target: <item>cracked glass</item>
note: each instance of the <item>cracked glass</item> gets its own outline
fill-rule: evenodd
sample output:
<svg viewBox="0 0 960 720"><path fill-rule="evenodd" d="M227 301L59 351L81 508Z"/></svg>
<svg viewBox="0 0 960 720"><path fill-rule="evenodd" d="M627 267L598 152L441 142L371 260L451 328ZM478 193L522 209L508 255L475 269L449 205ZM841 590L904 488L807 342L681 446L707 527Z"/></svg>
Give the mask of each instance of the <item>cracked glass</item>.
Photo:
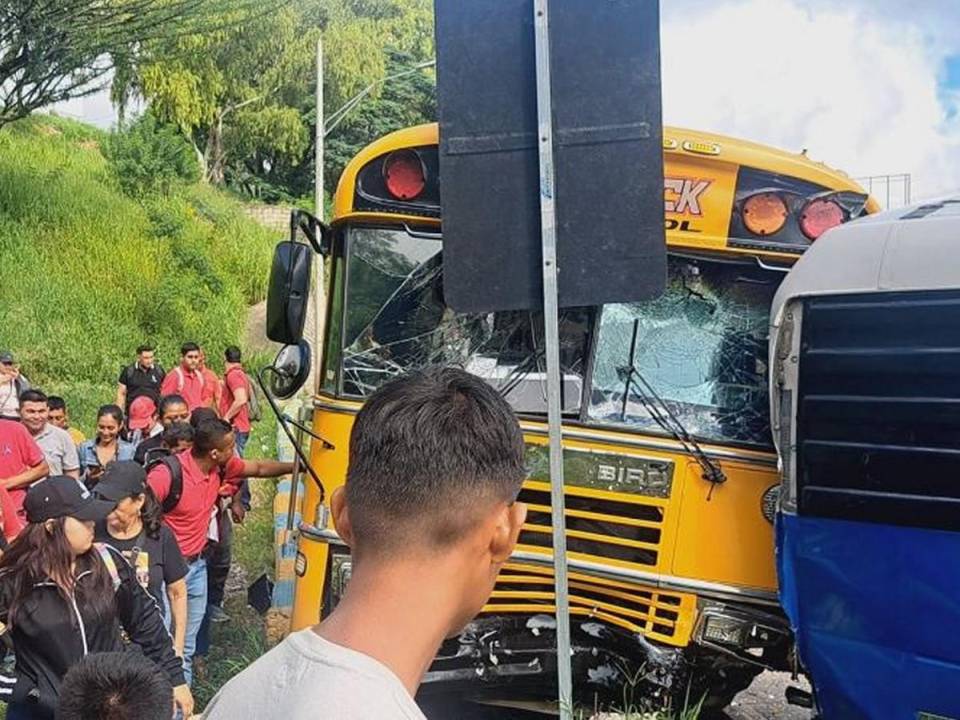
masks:
<svg viewBox="0 0 960 720"><path fill-rule="evenodd" d="M667 290L660 298L649 302L607 305L603 308L599 327L589 417L596 422L628 426L644 432L663 433L630 380L630 350L636 333L633 366L636 372L662 400L692 436L711 442L771 445L767 381L768 311L782 275L747 264L710 262L673 257L669 258Z"/></svg>
<svg viewBox="0 0 960 720"><path fill-rule="evenodd" d="M457 366L483 378L500 390L518 413L539 413L546 412L545 362L542 350L543 327L542 314L524 311L457 315L443 302L440 238L388 228L351 228L348 238L347 294L343 333L342 374L343 392L351 396L366 397L385 382L408 371L433 365ZM560 330L564 412L578 412L582 400L591 310L572 309L561 312Z"/></svg>

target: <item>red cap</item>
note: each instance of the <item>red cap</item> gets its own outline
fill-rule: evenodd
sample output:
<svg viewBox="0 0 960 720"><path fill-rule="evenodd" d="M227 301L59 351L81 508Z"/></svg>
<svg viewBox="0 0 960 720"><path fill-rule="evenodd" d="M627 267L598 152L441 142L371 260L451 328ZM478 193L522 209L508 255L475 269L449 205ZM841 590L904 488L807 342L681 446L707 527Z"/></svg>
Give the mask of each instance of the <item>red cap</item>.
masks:
<svg viewBox="0 0 960 720"><path fill-rule="evenodd" d="M132 401L129 410L128 426L132 430L149 428L153 421L152 419L156 411L156 406L152 399L146 396L140 396Z"/></svg>

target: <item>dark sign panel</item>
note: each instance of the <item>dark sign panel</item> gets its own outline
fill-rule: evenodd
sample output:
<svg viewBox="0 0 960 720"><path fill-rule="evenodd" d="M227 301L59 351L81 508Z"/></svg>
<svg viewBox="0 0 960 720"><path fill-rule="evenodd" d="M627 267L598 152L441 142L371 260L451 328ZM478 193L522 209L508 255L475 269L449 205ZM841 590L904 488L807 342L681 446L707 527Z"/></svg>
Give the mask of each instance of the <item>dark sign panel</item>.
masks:
<svg viewBox="0 0 960 720"><path fill-rule="evenodd" d="M560 306L577 306L647 299L662 292L665 281L665 262L662 135L659 52L659 9L656 0L554 0L550 6L550 24ZM441 191L444 244L444 290L447 303L460 312L537 308L542 304L533 0L436 0Z"/></svg>

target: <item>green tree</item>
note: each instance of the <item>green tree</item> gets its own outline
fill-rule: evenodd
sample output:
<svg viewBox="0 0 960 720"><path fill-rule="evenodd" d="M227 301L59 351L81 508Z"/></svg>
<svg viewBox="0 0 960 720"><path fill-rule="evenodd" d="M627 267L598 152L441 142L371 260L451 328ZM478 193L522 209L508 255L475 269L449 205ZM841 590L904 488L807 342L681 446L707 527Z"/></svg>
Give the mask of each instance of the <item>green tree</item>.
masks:
<svg viewBox="0 0 960 720"><path fill-rule="evenodd" d="M327 109L337 109L367 87L374 86L362 109L375 107L393 83L382 83L398 62L416 62L433 57L433 21L431 0L289 0L252 20L237 15L230 26L221 31L146 44L117 77L114 96L122 103L132 95L143 96L158 116L179 126L192 141L203 162L205 179L218 185L228 181L250 193L271 199L289 198L308 194L313 181L312 159L316 121L314 109L316 40L323 32L325 63L324 91ZM349 133L354 151L376 136L360 137L351 120L336 131ZM417 85L428 95L427 106L432 102L432 88ZM419 113L408 114L415 122L423 119ZM420 107L425 103L418 98L411 106Z"/></svg>
<svg viewBox="0 0 960 720"><path fill-rule="evenodd" d="M155 115L178 126L193 142L202 161L205 178L214 183L222 184L231 150L247 153L252 146L265 145L280 154L298 158L307 147L307 127L295 103L307 92L311 75L310 50L316 30L303 30L303 16L296 4L273 2L272 7L235 13L227 26L215 32L191 35L146 44L118 77L113 94L123 105L133 93L146 97Z"/></svg>
<svg viewBox="0 0 960 720"><path fill-rule="evenodd" d="M60 101L98 91L117 59L129 55L137 46L184 33L200 33L221 25L220 8L213 9L206 0L59 0L53 2L38 2L34 0L0 0L0 126L26 116L35 110ZM230 6L252 4L252 0L225 0Z"/></svg>

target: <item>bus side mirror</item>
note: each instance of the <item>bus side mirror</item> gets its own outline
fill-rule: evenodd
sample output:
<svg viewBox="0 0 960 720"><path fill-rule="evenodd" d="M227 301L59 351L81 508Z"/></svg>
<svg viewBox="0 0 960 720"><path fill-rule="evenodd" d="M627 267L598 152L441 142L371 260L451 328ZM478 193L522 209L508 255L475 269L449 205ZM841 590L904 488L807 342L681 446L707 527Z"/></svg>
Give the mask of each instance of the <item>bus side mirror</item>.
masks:
<svg viewBox="0 0 960 720"><path fill-rule="evenodd" d="M276 357L269 374L269 385L270 393L275 397L281 399L287 399L293 396L305 383L309 375L311 367L311 359L310 346L306 341L301 339L297 344L289 344L282 348Z"/></svg>
<svg viewBox="0 0 960 720"><path fill-rule="evenodd" d="M312 272L312 248L306 244L289 241L284 241L277 244L274 253L268 288L266 320L266 333L269 340L287 345L295 345L302 339L307 310Z"/></svg>

